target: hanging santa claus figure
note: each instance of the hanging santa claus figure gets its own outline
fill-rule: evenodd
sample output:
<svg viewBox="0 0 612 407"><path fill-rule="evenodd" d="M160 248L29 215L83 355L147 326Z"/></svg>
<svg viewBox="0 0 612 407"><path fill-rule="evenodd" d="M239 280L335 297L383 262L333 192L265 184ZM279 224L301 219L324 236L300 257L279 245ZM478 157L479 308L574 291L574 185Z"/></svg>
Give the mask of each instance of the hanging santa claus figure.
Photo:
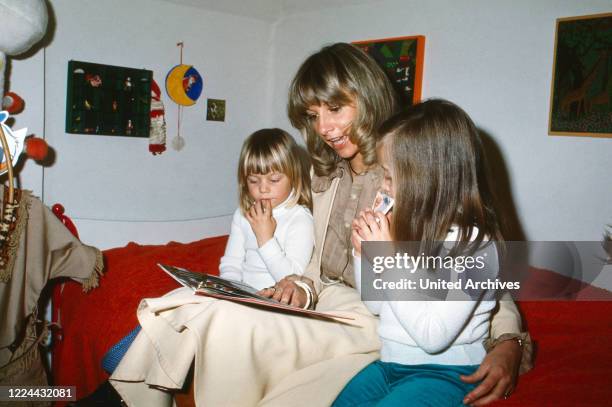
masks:
<svg viewBox="0 0 612 407"><path fill-rule="evenodd" d="M161 92L157 83L153 79L151 86L151 99L150 116L149 151L154 155L158 155L166 150L166 129L164 103L161 100Z"/></svg>

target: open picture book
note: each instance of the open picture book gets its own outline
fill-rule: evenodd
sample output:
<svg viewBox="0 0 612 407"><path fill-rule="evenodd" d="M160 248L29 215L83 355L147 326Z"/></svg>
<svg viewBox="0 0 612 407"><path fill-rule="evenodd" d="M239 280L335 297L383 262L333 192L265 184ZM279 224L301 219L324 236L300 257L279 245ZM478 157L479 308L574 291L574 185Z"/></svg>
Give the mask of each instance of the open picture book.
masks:
<svg viewBox="0 0 612 407"><path fill-rule="evenodd" d="M265 297L257 294L258 290L247 284L226 279L205 273L197 273L182 268L161 264L157 264L160 268L180 284L185 287L191 288L195 294L251 305L267 308L273 311L277 311L300 314L306 316L321 318L332 320L353 320L352 317L330 313L305 309L285 304L270 298Z"/></svg>

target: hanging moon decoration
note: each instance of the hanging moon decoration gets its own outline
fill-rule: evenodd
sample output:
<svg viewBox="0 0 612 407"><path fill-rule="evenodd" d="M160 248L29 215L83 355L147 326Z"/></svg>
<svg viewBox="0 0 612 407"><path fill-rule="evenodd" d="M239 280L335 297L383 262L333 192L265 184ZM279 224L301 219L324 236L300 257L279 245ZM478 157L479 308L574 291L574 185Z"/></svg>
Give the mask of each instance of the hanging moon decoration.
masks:
<svg viewBox="0 0 612 407"><path fill-rule="evenodd" d="M166 90L170 98L176 103L183 106L189 106L194 105L202 93L203 85L203 80L197 70L190 65L181 64L172 68L169 72L166 78Z"/></svg>

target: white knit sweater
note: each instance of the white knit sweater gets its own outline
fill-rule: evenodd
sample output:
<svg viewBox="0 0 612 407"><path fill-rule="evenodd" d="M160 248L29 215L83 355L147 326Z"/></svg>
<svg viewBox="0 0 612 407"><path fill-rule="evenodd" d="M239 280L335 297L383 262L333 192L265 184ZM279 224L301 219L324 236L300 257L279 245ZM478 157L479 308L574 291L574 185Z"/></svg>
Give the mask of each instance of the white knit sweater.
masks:
<svg viewBox="0 0 612 407"><path fill-rule="evenodd" d="M272 210L277 224L273 237L259 249L256 237L248 221L238 208L234 214L229 238L224 255L221 259L220 268L220 277L246 283L258 289L271 286L284 277L291 274L302 274L310 260L314 244L314 227L313 218L308 208L298 205L288 208L287 200Z"/></svg>
<svg viewBox="0 0 612 407"><path fill-rule="evenodd" d="M491 312L495 306L496 301L364 301L370 312L380 316L378 332L382 342L381 361L413 365L420 364L468 365L479 365L487 354L482 343L489 335ZM361 292L361 258L353 256L357 289ZM498 259L488 257L487 264L497 275L498 267ZM445 239L452 242L457 239L458 232L454 228Z"/></svg>

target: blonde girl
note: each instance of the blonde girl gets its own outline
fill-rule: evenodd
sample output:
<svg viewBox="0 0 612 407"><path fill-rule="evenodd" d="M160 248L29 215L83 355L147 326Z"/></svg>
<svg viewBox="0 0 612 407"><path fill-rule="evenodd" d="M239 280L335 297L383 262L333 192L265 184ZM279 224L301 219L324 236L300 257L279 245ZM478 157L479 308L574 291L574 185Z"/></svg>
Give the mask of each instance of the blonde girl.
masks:
<svg viewBox="0 0 612 407"><path fill-rule="evenodd" d="M254 133L244 142L240 156L238 169L239 199L239 208L234 212L229 239L220 266L220 277L246 283L258 289L268 287L290 274L302 275L311 257L314 243L313 221L311 213L311 198L309 177L300 159L298 147L290 135L279 129L263 129Z"/></svg>
<svg viewBox="0 0 612 407"><path fill-rule="evenodd" d="M240 155L238 172L239 196L239 207L234 214L229 239L220 266L220 277L246 283L258 289L270 286L289 274L302 274L311 257L314 243L313 220L310 210L311 202L310 180L301 163L298 146L290 135L281 129L262 129L252 134L244 143ZM113 372L142 328L138 326L108 351L103 360L103 367L109 374Z"/></svg>

